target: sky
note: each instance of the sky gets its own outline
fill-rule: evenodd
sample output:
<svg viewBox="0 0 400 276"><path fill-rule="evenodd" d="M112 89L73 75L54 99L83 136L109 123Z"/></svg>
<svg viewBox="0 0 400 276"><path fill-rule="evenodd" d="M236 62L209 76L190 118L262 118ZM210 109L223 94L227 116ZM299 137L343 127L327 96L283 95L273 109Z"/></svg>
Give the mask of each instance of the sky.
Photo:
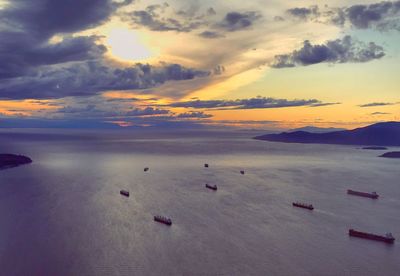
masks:
<svg viewBox="0 0 400 276"><path fill-rule="evenodd" d="M277 129L307 126L353 128L383 121L400 121L400 115L400 1L360 1L346 0L316 1L300 0L296 1L236 0L225 1L193 0L150 1L138 0L74 0L62 1L40 0L0 0L0 127L135 128L220 128Z"/></svg>

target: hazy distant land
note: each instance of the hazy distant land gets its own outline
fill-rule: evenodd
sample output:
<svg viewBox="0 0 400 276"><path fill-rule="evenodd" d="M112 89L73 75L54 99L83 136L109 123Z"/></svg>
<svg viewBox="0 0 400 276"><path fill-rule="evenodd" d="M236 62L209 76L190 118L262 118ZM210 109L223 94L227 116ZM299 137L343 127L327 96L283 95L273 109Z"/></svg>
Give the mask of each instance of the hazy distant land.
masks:
<svg viewBox="0 0 400 276"><path fill-rule="evenodd" d="M278 142L291 143L307 143L330 144L355 145L391 146L400 146L400 122L386 122L374 124L366 127L359 128L352 130L336 131L325 133L312 133L304 131L287 132L283 132L279 134L270 134L254 137L254 139Z"/></svg>
<svg viewBox="0 0 400 276"><path fill-rule="evenodd" d="M368 150L387 150L387 147L377 146L367 146L369 147L364 147L361 149Z"/></svg>

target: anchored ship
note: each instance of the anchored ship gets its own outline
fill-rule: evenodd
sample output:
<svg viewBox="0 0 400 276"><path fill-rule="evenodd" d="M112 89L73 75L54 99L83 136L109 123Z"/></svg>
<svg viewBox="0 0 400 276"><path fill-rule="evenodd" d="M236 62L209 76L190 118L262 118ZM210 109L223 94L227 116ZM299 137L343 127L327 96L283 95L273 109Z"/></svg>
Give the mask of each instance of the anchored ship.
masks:
<svg viewBox="0 0 400 276"><path fill-rule="evenodd" d="M356 191L348 189L347 192L348 194L360 196L364 197L373 198L371 199L376 199L380 196L375 192L369 193L366 192Z"/></svg>
<svg viewBox="0 0 400 276"><path fill-rule="evenodd" d="M314 208L312 204L308 204L296 202L294 202L291 204L295 207L305 208L306 209L313 210Z"/></svg>
<svg viewBox="0 0 400 276"><path fill-rule="evenodd" d="M388 243L394 243L395 239L391 233L387 233L385 236L368 233L357 231L353 229L350 229L349 231L349 235L352 236L367 239L379 241L382 241Z"/></svg>
<svg viewBox="0 0 400 276"><path fill-rule="evenodd" d="M169 218L162 216L157 215L155 216L154 217L154 221L162 223L170 226L171 224L172 226L172 220Z"/></svg>
<svg viewBox="0 0 400 276"><path fill-rule="evenodd" d="M217 190L217 186L214 184L215 185L206 184L205 187L209 189L215 190L216 191Z"/></svg>
<svg viewBox="0 0 400 276"><path fill-rule="evenodd" d="M129 191L125 190L121 190L120 193L120 194L125 196L128 197L129 197L130 193L129 195Z"/></svg>
<svg viewBox="0 0 400 276"><path fill-rule="evenodd" d="M146 172L150 169L147 167L145 168L144 169L145 173Z"/></svg>
<svg viewBox="0 0 400 276"><path fill-rule="evenodd" d="M206 163L205 162L204 167L208 168L210 166Z"/></svg>
<svg viewBox="0 0 400 276"><path fill-rule="evenodd" d="M242 170L239 172L243 175L246 173L244 172L246 171Z"/></svg>

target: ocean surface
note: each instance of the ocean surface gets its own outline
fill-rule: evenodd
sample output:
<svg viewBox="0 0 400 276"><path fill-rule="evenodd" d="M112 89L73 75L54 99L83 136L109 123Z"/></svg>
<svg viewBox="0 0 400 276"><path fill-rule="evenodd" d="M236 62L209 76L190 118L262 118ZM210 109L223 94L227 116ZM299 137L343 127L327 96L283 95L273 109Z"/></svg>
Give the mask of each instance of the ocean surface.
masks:
<svg viewBox="0 0 400 276"><path fill-rule="evenodd" d="M0 152L23 154L33 158L33 164L0 171L0 275L279 275L400 275L400 160L378 158L384 151L362 150L356 146L287 144L253 140L252 136L264 134L256 131L226 132L177 131L167 132L40 130L0 130ZM349 228L381 234L391 231L398 241L393 245L348 236ZM377 200L346 195L347 188L365 191L377 191L381 197ZM153 221L153 215L165 215L172 219L173 225L169 227ZM314 211L292 207L293 200L314 204ZM204 183L217 184L217 192L206 189ZM120 195L121 188L131 191L129 199ZM204 168L204 163L209 163L210 168ZM143 171L144 166L151 169L147 172Z"/></svg>

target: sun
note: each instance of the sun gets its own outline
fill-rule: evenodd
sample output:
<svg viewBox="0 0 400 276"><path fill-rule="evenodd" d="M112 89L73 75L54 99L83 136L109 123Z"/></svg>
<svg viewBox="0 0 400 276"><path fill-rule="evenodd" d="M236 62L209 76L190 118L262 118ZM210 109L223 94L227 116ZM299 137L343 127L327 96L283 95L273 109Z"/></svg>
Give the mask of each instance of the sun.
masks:
<svg viewBox="0 0 400 276"><path fill-rule="evenodd" d="M106 46L108 47L110 55L115 58L119 59L123 61L134 62L146 60L154 57L154 55L150 48L146 46L143 40L136 31L123 28L112 28L106 36Z"/></svg>

